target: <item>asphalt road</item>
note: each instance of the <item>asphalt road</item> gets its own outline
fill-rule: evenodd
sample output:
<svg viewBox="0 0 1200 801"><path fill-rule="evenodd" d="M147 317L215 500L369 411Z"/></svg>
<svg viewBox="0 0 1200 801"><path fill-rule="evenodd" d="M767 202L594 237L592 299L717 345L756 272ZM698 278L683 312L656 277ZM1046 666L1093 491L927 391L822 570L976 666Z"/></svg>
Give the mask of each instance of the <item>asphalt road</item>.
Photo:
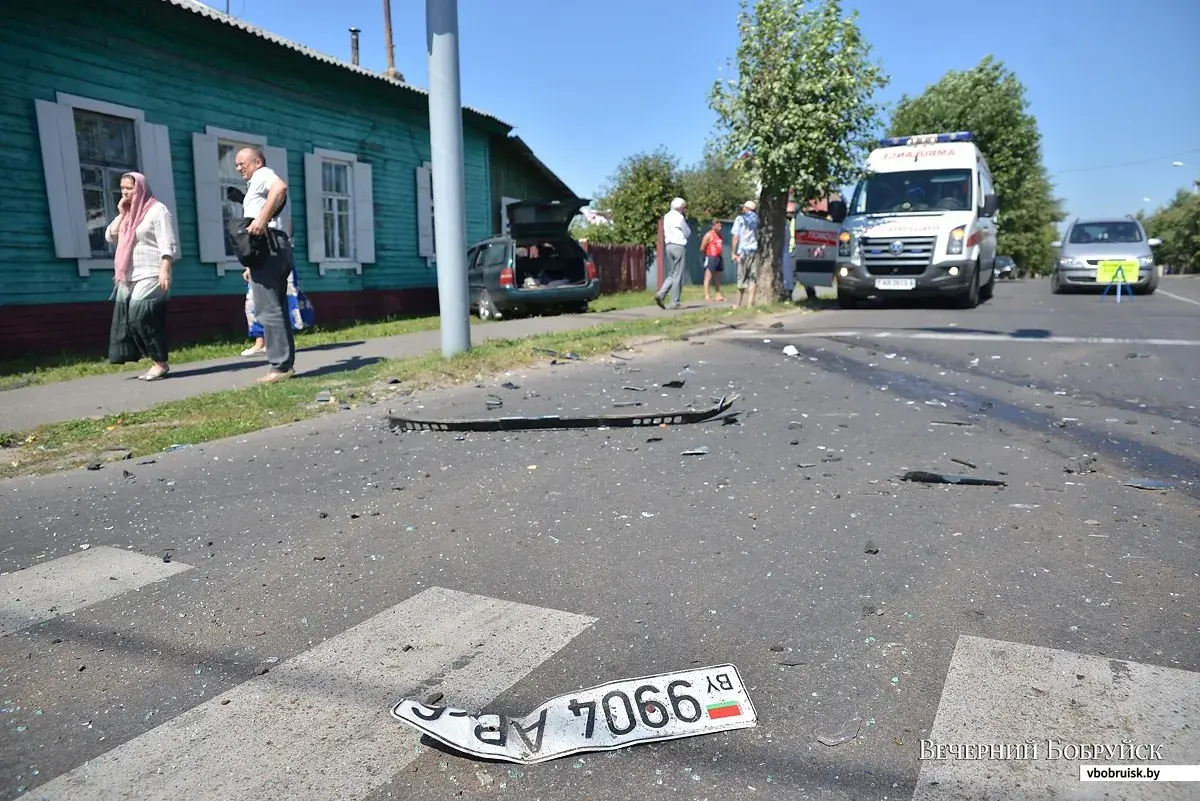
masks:
<svg viewBox="0 0 1200 801"><path fill-rule="evenodd" d="M1149 759L1053 759L1050 753L986 760L922 760L922 742L1158 745L1161 765L1200 763L1198 593L1200 282L1164 281L1162 293L1116 304L1093 296L1052 296L1045 282L1005 282L980 309L884 308L793 316L782 328L731 332L587 362L550 366L396 400L398 414L436 418L680 410L738 391L737 418L687 426L513 433L387 433L378 408L364 409L134 462L0 484L9 530L0 540L1 797L52 798L641 799L1184 798L1188 784L1080 783L1078 767ZM430 742L387 715L393 702L443 692L443 703L522 716L549 698L606 682L728 663L737 666L758 716L758 726L520 766L472 759ZM1002 480L1005 486L934 485L899 480L910 469ZM502 397L503 409L487 410L486 394Z"/></svg>

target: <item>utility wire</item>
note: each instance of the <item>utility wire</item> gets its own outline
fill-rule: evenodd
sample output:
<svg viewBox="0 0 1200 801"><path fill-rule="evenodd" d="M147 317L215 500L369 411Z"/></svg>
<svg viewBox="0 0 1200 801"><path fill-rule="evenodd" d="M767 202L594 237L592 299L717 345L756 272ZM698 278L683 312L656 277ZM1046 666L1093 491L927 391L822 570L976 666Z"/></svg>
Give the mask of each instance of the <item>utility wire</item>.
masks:
<svg viewBox="0 0 1200 801"><path fill-rule="evenodd" d="M1134 161L1113 164L1097 166L1073 168L1055 171L1052 175L1057 175L1080 172L1112 169L1130 166L1135 166L1164 161L1175 156L1188 155L1195 153L1200 153L1200 147L1192 150L1183 151L1152 158Z"/></svg>

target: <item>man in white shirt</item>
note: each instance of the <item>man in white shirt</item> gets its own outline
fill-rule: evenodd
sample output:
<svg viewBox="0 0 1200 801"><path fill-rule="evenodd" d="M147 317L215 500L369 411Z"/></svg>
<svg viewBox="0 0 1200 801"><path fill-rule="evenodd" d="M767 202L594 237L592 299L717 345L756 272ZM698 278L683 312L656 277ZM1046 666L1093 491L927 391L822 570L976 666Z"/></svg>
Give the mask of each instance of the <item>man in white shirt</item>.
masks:
<svg viewBox="0 0 1200 801"><path fill-rule="evenodd" d="M681 308L681 296L686 260L686 246L691 231L685 217L686 201L682 198L676 197L671 201L670 209L663 218L664 250L663 266L666 277L655 297L655 301L660 308L667 308L663 301L669 291L672 296L671 309Z"/></svg>
<svg viewBox="0 0 1200 801"><path fill-rule="evenodd" d="M287 289L289 276L293 269L292 245L279 218L287 199L287 183L267 165L262 151L257 148L244 148L235 155L235 166L249 185L242 203L244 217L251 219L246 230L253 236L269 235L274 244L263 265L247 269L245 277L249 283L257 317L262 326L270 368L267 374L258 379L258 383L273 383L294 375L295 344L293 328L288 317Z"/></svg>

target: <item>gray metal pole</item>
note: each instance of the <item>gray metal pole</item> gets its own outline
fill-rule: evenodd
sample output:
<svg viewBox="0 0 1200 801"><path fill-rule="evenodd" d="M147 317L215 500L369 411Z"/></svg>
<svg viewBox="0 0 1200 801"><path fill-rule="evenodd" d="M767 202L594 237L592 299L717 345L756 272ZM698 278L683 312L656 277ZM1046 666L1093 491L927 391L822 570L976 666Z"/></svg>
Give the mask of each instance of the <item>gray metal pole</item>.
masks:
<svg viewBox="0 0 1200 801"><path fill-rule="evenodd" d="M443 357L449 357L470 349L469 304L466 261L465 181L464 177L462 115L460 91L457 0L426 0L427 46L429 57L429 110L436 255Z"/></svg>

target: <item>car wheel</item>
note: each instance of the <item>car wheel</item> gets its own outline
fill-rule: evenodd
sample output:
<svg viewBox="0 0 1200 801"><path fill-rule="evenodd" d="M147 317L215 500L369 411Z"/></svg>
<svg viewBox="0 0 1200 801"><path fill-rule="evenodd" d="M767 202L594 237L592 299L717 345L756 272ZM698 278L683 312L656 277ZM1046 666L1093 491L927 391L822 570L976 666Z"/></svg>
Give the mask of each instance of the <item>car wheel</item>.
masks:
<svg viewBox="0 0 1200 801"><path fill-rule="evenodd" d="M858 307L858 300L852 295L846 292L839 291L837 294L837 302L840 308L845 309L854 309Z"/></svg>
<svg viewBox="0 0 1200 801"><path fill-rule="evenodd" d="M502 314L493 302L487 290L482 290L479 297L477 314L480 320L485 321L502 318Z"/></svg>
<svg viewBox="0 0 1200 801"><path fill-rule="evenodd" d="M979 271L977 265L972 273L971 281L967 290L958 296L957 301L958 307L964 309L973 309L977 307L980 301L981 289L979 285Z"/></svg>
<svg viewBox="0 0 1200 801"><path fill-rule="evenodd" d="M1053 294L1065 294L1066 289L1060 282L1056 273L1051 276L1051 288Z"/></svg>
<svg viewBox="0 0 1200 801"><path fill-rule="evenodd" d="M987 284L980 288L980 299L983 301L990 301L993 297L994 290L996 279L994 269Z"/></svg>

